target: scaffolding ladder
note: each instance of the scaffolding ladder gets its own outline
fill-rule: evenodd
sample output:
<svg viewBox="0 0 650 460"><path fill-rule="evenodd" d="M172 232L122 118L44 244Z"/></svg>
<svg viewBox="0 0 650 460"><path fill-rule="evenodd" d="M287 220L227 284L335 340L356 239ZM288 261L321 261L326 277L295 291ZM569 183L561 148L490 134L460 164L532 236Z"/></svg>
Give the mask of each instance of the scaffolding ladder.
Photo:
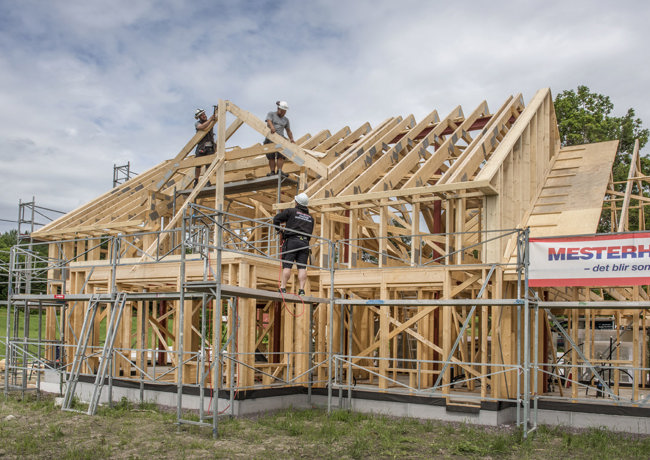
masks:
<svg viewBox="0 0 650 460"><path fill-rule="evenodd" d="M91 416L95 414L113 354L115 340L126 302L126 292L120 292L108 303L113 305L106 329L106 337L100 358L93 389L93 393L89 403L87 414ZM83 361L87 358L86 353L94 322L100 302L99 295L93 293L89 301L77 346L70 373L67 381L66 390L62 406L62 410L81 412L71 408Z"/></svg>

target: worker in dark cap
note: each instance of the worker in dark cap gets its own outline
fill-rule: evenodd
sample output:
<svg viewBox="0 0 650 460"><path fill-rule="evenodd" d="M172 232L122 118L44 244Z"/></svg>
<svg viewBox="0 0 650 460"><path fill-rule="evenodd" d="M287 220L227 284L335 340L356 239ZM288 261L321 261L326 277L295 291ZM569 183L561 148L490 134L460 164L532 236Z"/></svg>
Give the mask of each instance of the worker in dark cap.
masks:
<svg viewBox="0 0 650 460"><path fill-rule="evenodd" d="M213 128L210 128L197 144L195 154L196 157L200 157L215 154L215 138ZM198 108L195 113L195 120L196 118L195 127L196 131L206 130L212 121L216 118L215 114L208 118L204 109ZM198 165L195 169L195 177L194 186L197 186L200 173L202 168Z"/></svg>

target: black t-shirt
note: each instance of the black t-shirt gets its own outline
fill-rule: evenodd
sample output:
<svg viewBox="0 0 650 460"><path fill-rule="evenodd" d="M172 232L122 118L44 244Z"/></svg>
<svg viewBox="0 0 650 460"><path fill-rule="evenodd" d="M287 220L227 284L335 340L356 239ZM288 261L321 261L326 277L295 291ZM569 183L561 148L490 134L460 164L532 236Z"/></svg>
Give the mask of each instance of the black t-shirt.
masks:
<svg viewBox="0 0 650 460"><path fill-rule="evenodd" d="M210 154L214 153L215 149L214 140L214 132L213 128L210 128L197 144L196 151L196 156L201 156ZM199 119L195 124L195 128L198 133L198 125L202 123Z"/></svg>
<svg viewBox="0 0 650 460"><path fill-rule="evenodd" d="M277 214L273 219L273 225L279 225L286 222L285 239L292 237L298 237L302 239L308 239L308 237L294 233L290 230L296 230L303 233L311 235L314 227L314 218L309 214L309 210L305 207L297 204L296 207L286 209Z"/></svg>

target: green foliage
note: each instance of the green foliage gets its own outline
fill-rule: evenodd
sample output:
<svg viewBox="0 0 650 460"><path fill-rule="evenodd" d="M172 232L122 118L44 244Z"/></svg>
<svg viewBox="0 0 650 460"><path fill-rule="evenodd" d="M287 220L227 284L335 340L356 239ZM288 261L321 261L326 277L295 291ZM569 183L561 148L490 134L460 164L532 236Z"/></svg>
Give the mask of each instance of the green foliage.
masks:
<svg viewBox="0 0 650 460"><path fill-rule="evenodd" d="M566 146L620 139L619 152L629 155L633 149L635 139L639 138L641 148L647 143L650 132L642 127L642 122L639 118L635 118L635 112L633 108L629 108L624 116L618 117L611 115L614 106L609 97L591 92L588 87L580 85L577 90L566 90L557 95L554 103L562 145Z"/></svg>
<svg viewBox="0 0 650 460"><path fill-rule="evenodd" d="M3 233L0 237L0 250L8 250L17 243L17 230L13 230Z"/></svg>
<svg viewBox="0 0 650 460"><path fill-rule="evenodd" d="M44 293L46 289L46 284L45 280L46 276L48 252L48 245L43 243L33 243L29 252L27 243L24 240L21 244L22 249L18 254L15 264L23 270L23 277L29 274L31 277L31 293ZM0 301L7 300L8 292L10 253L12 247L17 244L17 230L11 230L0 235ZM25 281L21 281L20 285L20 289L24 289ZM13 288L16 289L16 283Z"/></svg>
<svg viewBox="0 0 650 460"><path fill-rule="evenodd" d="M7 316L7 307L3 305L4 306L0 306L0 359L5 356L6 351L5 348L5 343ZM28 337L36 340L39 336L39 318L37 309L30 312ZM14 318L15 324L19 325L18 333L19 337L23 337L24 327L23 329L25 319L24 312L19 310L16 318L14 316L12 311L12 318ZM40 321L42 325L41 330L42 337L44 337L45 323L45 312L43 312L40 317Z"/></svg>
<svg viewBox="0 0 650 460"><path fill-rule="evenodd" d="M0 301L3 301L7 299L8 285L8 273L10 257L10 248L17 243L17 231L12 229L12 231L6 232L0 235Z"/></svg>
<svg viewBox="0 0 650 460"><path fill-rule="evenodd" d="M111 417L121 417L127 412L133 409L133 406L126 397L122 397L119 402L113 402L112 406L104 405L99 406L97 413L104 416Z"/></svg>
<svg viewBox="0 0 650 460"><path fill-rule="evenodd" d="M619 140L619 150L613 166L613 177L615 182L626 181L629 170L635 139L639 139L640 148L644 147L648 141L650 130L642 127L642 120L636 117L634 108L629 108L624 116L612 116L614 106L609 97L601 94L592 93L587 86L581 85L576 90L566 90L557 95L554 103L562 146L566 146L600 142L612 140ZM605 205L599 226L599 231L606 232L613 230L609 206ZM638 215L638 210L632 209L629 216L630 228L639 228ZM643 171L648 171L650 167L650 158L641 157L641 166ZM650 190L646 189L641 191L635 190L635 193L650 196ZM625 191L625 183L615 185L618 192ZM647 215L645 225L647 229L650 225L650 215Z"/></svg>
<svg viewBox="0 0 650 460"><path fill-rule="evenodd" d="M48 425L48 432L52 439L53 440L58 440L64 437L64 434L60 426L56 424L52 424Z"/></svg>
<svg viewBox="0 0 650 460"><path fill-rule="evenodd" d="M99 458L111 458L111 450L107 448L88 447L75 445L66 450L62 457L65 460L69 459L72 460L95 460Z"/></svg>

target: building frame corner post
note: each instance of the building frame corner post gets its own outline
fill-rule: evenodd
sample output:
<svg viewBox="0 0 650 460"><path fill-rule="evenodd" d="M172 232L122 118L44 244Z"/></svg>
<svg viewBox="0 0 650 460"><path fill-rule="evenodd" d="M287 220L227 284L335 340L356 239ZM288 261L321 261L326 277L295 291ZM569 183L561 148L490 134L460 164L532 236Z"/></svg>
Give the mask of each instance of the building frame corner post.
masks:
<svg viewBox="0 0 650 460"><path fill-rule="evenodd" d="M11 329L11 314L13 290L13 282L16 251L16 247L15 245L10 248L10 258L7 293L6 331L5 340L5 367L4 376L5 380L4 387L4 394L7 398L9 391L9 368L12 364L11 357L10 335Z"/></svg>
<svg viewBox="0 0 650 460"><path fill-rule="evenodd" d="M217 318L221 318L222 314L222 257L223 235L224 216L223 211L223 204L219 203L217 207L217 219L215 233L216 252L215 283L215 308L213 320L214 324L214 331L218 324L221 329L221 321L217 321ZM213 398L213 421L212 432L215 439L218 437L218 407L219 389L221 388L222 374L222 370L221 361L223 356L221 346L221 331L215 333L215 337L219 336L219 343L215 342L213 346L218 360L218 364L215 370L215 382L213 382L213 389L216 385L217 391L217 396ZM235 385L231 379L231 388Z"/></svg>
<svg viewBox="0 0 650 460"><path fill-rule="evenodd" d="M185 234L186 230L186 225L187 209L184 209L181 221L180 248L181 253L180 256L179 282L178 281L179 293L178 316L178 328L177 339L178 347L177 370L177 421L180 427L182 416L182 404L183 382L184 352L184 318L185 286L186 238Z"/></svg>
<svg viewBox="0 0 650 460"><path fill-rule="evenodd" d="M529 264L529 236L530 230L528 227L519 231L518 270L521 274L519 277L519 284L523 284L523 292L519 292L518 300L523 300L524 313L523 324L523 411L523 435L526 439L530 425L530 409L531 389L530 385L531 381L530 377L531 363L531 345L530 341L531 327L528 272Z"/></svg>
<svg viewBox="0 0 650 460"><path fill-rule="evenodd" d="M328 335L328 382L327 389L328 387L327 402L327 413L331 415L332 405L332 392L333 380L332 376L333 366L333 332L334 310L335 303L334 290L334 265L335 241L328 241L329 245L329 258L330 284L329 314Z"/></svg>

